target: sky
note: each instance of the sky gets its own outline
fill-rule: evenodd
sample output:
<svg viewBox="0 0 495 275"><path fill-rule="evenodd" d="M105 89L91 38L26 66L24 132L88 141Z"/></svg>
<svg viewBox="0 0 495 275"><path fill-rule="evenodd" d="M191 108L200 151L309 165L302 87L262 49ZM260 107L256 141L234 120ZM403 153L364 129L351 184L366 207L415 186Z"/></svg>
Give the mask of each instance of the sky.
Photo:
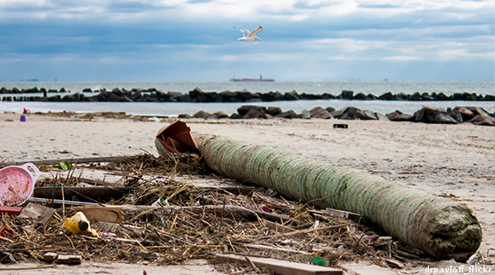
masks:
<svg viewBox="0 0 495 275"><path fill-rule="evenodd" d="M285 81L345 81L349 80L380 81L495 81L495 0L317 0L303 1L281 0L155 0L0 0L0 81L21 81L29 79L48 81L224 81L232 77L262 77ZM236 40L243 34L233 26L254 29L260 25L264 27L258 34L262 41L249 42Z"/></svg>

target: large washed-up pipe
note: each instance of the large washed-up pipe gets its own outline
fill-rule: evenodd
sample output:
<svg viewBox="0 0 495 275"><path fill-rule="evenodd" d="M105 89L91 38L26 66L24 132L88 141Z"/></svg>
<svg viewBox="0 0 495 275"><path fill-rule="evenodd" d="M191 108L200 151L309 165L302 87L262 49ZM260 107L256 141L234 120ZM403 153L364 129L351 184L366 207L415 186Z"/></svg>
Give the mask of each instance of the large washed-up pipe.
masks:
<svg viewBox="0 0 495 275"><path fill-rule="evenodd" d="M192 133L198 148L208 167L224 176L272 189L286 196L306 202L317 199L326 199L316 201L315 205L321 207L329 207L358 213L377 224L392 236L439 259L448 259L453 258L458 261L464 261L477 251L482 239L482 230L476 218L467 206L449 199L435 196L413 189L357 169L333 165L327 162L313 160L294 153L268 146L256 145L238 141L219 136ZM158 152L164 150L157 141Z"/></svg>

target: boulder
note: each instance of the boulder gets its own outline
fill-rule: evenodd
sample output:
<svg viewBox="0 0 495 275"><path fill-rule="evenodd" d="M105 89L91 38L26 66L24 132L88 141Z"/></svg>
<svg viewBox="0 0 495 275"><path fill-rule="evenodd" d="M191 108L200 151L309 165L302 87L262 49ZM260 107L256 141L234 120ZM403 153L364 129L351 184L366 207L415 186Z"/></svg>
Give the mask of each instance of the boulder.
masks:
<svg viewBox="0 0 495 275"><path fill-rule="evenodd" d="M32 87L34 88L23 89L22 92L23 93L38 93L39 91L37 87Z"/></svg>
<svg viewBox="0 0 495 275"><path fill-rule="evenodd" d="M423 98L421 98L421 94L418 92L415 93L407 97L407 100L414 101L419 101Z"/></svg>
<svg viewBox="0 0 495 275"><path fill-rule="evenodd" d="M370 92L367 96L369 100L376 100L379 98L377 96L371 93Z"/></svg>
<svg viewBox="0 0 495 275"><path fill-rule="evenodd" d="M398 110L397 111L387 114L386 115L390 121L413 121L414 117L413 115L405 114L404 114Z"/></svg>
<svg viewBox="0 0 495 275"><path fill-rule="evenodd" d="M378 97L379 100L396 100L398 99L396 95L395 95L390 92L388 92L383 94Z"/></svg>
<svg viewBox="0 0 495 275"><path fill-rule="evenodd" d="M263 101L269 101L267 102L275 101L279 101L284 100L284 95L277 91L276 92L270 91L271 92L267 93L260 94L260 99Z"/></svg>
<svg viewBox="0 0 495 275"><path fill-rule="evenodd" d="M336 109L332 107L328 107L324 109L326 110L326 111L330 113L335 111Z"/></svg>
<svg viewBox="0 0 495 275"><path fill-rule="evenodd" d="M479 107L474 107L473 113L476 113L476 115L471 119L465 122L469 122L472 123L476 125L482 125L495 126L495 118L483 109Z"/></svg>
<svg viewBox="0 0 495 275"><path fill-rule="evenodd" d="M247 113L242 116L242 118L246 119L261 118L266 118L265 113L266 112L263 112L259 109L251 108L253 109L249 109Z"/></svg>
<svg viewBox="0 0 495 275"><path fill-rule="evenodd" d="M197 87L190 91L189 92L190 101L192 102L209 102L209 98L208 97L203 90L198 87Z"/></svg>
<svg viewBox="0 0 495 275"><path fill-rule="evenodd" d="M285 92L284 99L287 100L291 101L295 100L299 100L300 98L296 90L293 90L293 91L286 93Z"/></svg>
<svg viewBox="0 0 495 275"><path fill-rule="evenodd" d="M226 91L222 91L220 94L222 98L223 102L243 102L243 100L238 96L238 92L231 91L229 90L224 90Z"/></svg>
<svg viewBox="0 0 495 275"><path fill-rule="evenodd" d="M311 110L310 111L310 115L312 118L316 118L327 119L333 118L331 114L325 109L321 107L316 107Z"/></svg>
<svg viewBox="0 0 495 275"><path fill-rule="evenodd" d="M309 111L305 109L304 109L301 114L301 118L304 119L311 119L311 116L310 111Z"/></svg>
<svg viewBox="0 0 495 275"><path fill-rule="evenodd" d="M426 101L436 100L435 99L435 98L427 93L428 92L423 93L421 96L421 100Z"/></svg>
<svg viewBox="0 0 495 275"><path fill-rule="evenodd" d="M378 120L377 116L376 116L375 112L374 112L370 110L364 110L362 111L363 115L363 118L360 119L365 120Z"/></svg>
<svg viewBox="0 0 495 275"><path fill-rule="evenodd" d="M353 99L358 100L366 100L370 99L363 93L361 92L357 94L353 97Z"/></svg>
<svg viewBox="0 0 495 275"><path fill-rule="evenodd" d="M131 94L131 98L134 102L135 101L139 100L142 96L142 95L140 91L136 91Z"/></svg>
<svg viewBox="0 0 495 275"><path fill-rule="evenodd" d="M351 106L349 107L348 107L344 110L342 116L341 115L340 119L346 119L351 120L358 119L362 119L364 116L363 112L358 108L356 107Z"/></svg>
<svg viewBox="0 0 495 275"><path fill-rule="evenodd" d="M380 113L376 112L375 114L378 120L381 121L390 121L390 119L386 116Z"/></svg>
<svg viewBox="0 0 495 275"><path fill-rule="evenodd" d="M276 117L292 119L295 118L299 118L299 115L292 110L288 110L290 111L283 112L277 115L276 116Z"/></svg>
<svg viewBox="0 0 495 275"><path fill-rule="evenodd" d="M484 100L487 101L495 101L495 95L493 95L487 94L486 96L485 94Z"/></svg>
<svg viewBox="0 0 495 275"><path fill-rule="evenodd" d="M322 99L322 95L314 94L308 94L304 93L300 95L301 100L302 99L309 100L318 100Z"/></svg>
<svg viewBox="0 0 495 275"><path fill-rule="evenodd" d="M466 121L472 119L476 114L472 111L464 107L455 107L453 110L454 113L456 113L456 112L460 114L462 118L462 121Z"/></svg>
<svg viewBox="0 0 495 275"><path fill-rule="evenodd" d="M117 88L114 88L111 92L111 93L116 95L116 96L120 97L124 96L124 92L121 90Z"/></svg>
<svg viewBox="0 0 495 275"><path fill-rule="evenodd" d="M179 97L183 95L183 93L179 92L172 91L168 91L167 94L168 97L170 102L178 102Z"/></svg>
<svg viewBox="0 0 495 275"><path fill-rule="evenodd" d="M216 117L212 114L205 111L201 111L203 110L196 112L193 116L193 118L202 118L207 119L214 118Z"/></svg>
<svg viewBox="0 0 495 275"><path fill-rule="evenodd" d="M338 119L341 118L344 113L344 110L336 110L332 111L329 112L333 117Z"/></svg>
<svg viewBox="0 0 495 275"><path fill-rule="evenodd" d="M328 93L324 93L321 97L321 99L326 100L330 99L334 99L337 97L332 94Z"/></svg>
<svg viewBox="0 0 495 275"><path fill-rule="evenodd" d="M458 111L452 110L452 108L448 107L447 109L447 113L459 123L462 123L464 121L462 116L460 112Z"/></svg>
<svg viewBox="0 0 495 275"><path fill-rule="evenodd" d="M178 118L188 119L193 117L192 116L188 114L180 114L179 113Z"/></svg>
<svg viewBox="0 0 495 275"><path fill-rule="evenodd" d="M242 119L242 116L237 113L233 113L230 117L232 119Z"/></svg>
<svg viewBox="0 0 495 275"><path fill-rule="evenodd" d="M439 108L435 108L427 106L425 106L420 110L415 112L414 115L414 121L417 122L433 123L452 124L458 124L457 120L450 116L446 110Z"/></svg>
<svg viewBox="0 0 495 275"><path fill-rule="evenodd" d="M215 116L215 117L220 119L221 118L229 118L229 115L222 111L218 111L212 114Z"/></svg>
<svg viewBox="0 0 495 275"><path fill-rule="evenodd" d="M350 90L343 90L341 93L340 97L339 95L338 97L342 99L346 99L351 100L353 99L353 95L354 91Z"/></svg>
<svg viewBox="0 0 495 275"><path fill-rule="evenodd" d="M282 113L282 111L280 107L268 107L267 111L267 115L268 114L272 116L275 116L281 113Z"/></svg>
<svg viewBox="0 0 495 275"><path fill-rule="evenodd" d="M122 97L117 95L117 94L112 92L110 93L109 93L107 98L106 101L111 102L118 102L122 101Z"/></svg>
<svg viewBox="0 0 495 275"><path fill-rule="evenodd" d="M495 120L493 117L480 115L476 115L476 116L465 122L469 122L475 125L480 125L495 126Z"/></svg>
<svg viewBox="0 0 495 275"><path fill-rule="evenodd" d="M446 95L444 95L446 94L442 92L440 93L436 96L437 101L438 100L443 100L441 101L450 100L450 97Z"/></svg>
<svg viewBox="0 0 495 275"><path fill-rule="evenodd" d="M254 109L263 114L266 114L267 112L267 110L265 106L247 105L243 105L237 109L237 112L242 116L243 116L248 113L248 112L250 109Z"/></svg>

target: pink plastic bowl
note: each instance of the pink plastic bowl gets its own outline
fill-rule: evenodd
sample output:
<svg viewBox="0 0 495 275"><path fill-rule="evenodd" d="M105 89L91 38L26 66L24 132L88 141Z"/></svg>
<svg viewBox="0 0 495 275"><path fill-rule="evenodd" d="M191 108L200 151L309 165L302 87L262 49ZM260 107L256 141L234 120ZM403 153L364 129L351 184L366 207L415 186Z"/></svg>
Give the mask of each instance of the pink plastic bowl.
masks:
<svg viewBox="0 0 495 275"><path fill-rule="evenodd" d="M41 174L38 169L33 163L27 163L21 166L9 166L0 170L0 206L12 206L21 205L31 197L33 192L35 183ZM34 176L27 168L29 167L34 171Z"/></svg>

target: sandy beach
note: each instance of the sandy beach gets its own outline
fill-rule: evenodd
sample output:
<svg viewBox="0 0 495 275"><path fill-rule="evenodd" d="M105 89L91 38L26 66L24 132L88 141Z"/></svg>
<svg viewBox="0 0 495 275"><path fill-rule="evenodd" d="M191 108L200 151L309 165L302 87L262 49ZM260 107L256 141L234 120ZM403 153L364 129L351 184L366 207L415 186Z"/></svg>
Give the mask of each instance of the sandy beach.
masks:
<svg viewBox="0 0 495 275"><path fill-rule="evenodd" d="M495 152L495 128L487 126L476 126L469 123L454 125L377 121L304 119L234 120L183 120L193 131L229 137L233 139L261 145L267 145L295 152L307 157L364 170L392 181L439 196L447 196L467 204L477 217L483 229L483 238L479 252L495 262ZM25 122L19 121L19 113L0 113L0 140L1 148L0 161L5 163L88 157L127 156L148 152L158 156L155 146L155 134L163 127L176 119L150 120L117 119L98 117L86 119L78 115L56 117L39 114L29 114ZM433 274L425 271L427 267L457 267L466 263L457 263L453 260L428 262L418 260L407 264L402 271L376 267L378 274ZM176 274L207 274L211 273L178 270ZM332 128L334 123L344 123L348 125L347 129ZM369 274L363 268L356 267L355 272L359 274ZM160 274L160 269L154 269L147 274ZM18 272L11 274L29 274ZM487 274L473 272L469 274Z"/></svg>

